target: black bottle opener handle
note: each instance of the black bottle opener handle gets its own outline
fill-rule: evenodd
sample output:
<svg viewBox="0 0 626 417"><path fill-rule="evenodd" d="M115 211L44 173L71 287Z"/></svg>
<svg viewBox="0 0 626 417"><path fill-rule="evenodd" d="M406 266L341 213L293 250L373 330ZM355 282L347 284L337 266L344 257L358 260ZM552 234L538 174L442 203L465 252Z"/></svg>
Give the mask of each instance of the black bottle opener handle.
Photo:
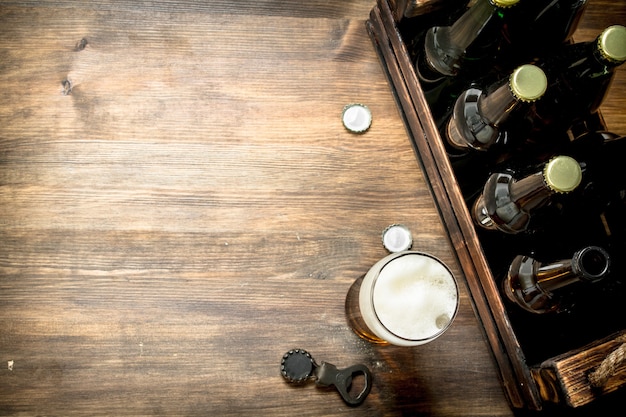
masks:
<svg viewBox="0 0 626 417"><path fill-rule="evenodd" d="M316 370L317 377L316 384L322 386L329 386L334 385L346 403L353 406L359 405L365 400L371 389L371 374L369 370L365 365L361 364L354 365L344 369L337 369L334 365L323 362ZM353 376L364 375L364 385L360 393L355 396L350 395L350 389L352 384Z"/></svg>
<svg viewBox="0 0 626 417"><path fill-rule="evenodd" d="M316 384L323 387L334 386L348 405L355 406L360 405L365 399L371 390L372 380L371 372L364 364L358 364L344 369L340 369L329 363L323 362L319 366L309 353L302 349L292 349L283 356L281 363L281 373L286 380L293 383L303 383L310 379L315 379ZM364 385L361 391L356 395L351 395L350 391L354 377L360 376L364 376Z"/></svg>

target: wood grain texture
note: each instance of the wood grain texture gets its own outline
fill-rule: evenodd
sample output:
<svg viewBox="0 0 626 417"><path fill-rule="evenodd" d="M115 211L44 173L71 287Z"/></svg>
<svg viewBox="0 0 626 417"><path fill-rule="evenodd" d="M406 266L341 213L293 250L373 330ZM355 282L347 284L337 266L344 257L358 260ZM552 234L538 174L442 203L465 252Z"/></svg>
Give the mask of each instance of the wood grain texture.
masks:
<svg viewBox="0 0 626 417"><path fill-rule="evenodd" d="M487 346L473 312L459 268L413 151L388 83L363 25L375 2L360 0L338 2L260 1L3 2L0 9L0 263L0 415L325 415L358 415L511 416ZM432 253L446 262L461 280L461 308L453 327L436 342L414 349L371 346L352 333L344 320L343 301L350 284L386 253L380 243L380 231L393 222L405 223L413 232L416 249ZM360 408L348 408L336 393L309 385L294 388L283 382L278 369L282 353L294 347L307 348L315 358L343 367L362 361L374 372L374 388ZM351 102L367 103L374 115L373 127L363 135L349 134L340 123L341 108ZM626 132L620 96L612 93L604 109L608 124ZM615 85L625 83L622 69Z"/></svg>
<svg viewBox="0 0 626 417"><path fill-rule="evenodd" d="M543 363L532 371L536 376L543 395L546 401L563 402L572 407L580 407L597 400L603 395L617 391L626 379L626 365L622 361L609 359L612 354L614 358L623 357L617 349L622 347L626 338L626 331L621 331L600 340L595 341L584 347L553 358ZM605 375L600 384L592 384L591 374L595 373L607 359L611 365L599 371Z"/></svg>

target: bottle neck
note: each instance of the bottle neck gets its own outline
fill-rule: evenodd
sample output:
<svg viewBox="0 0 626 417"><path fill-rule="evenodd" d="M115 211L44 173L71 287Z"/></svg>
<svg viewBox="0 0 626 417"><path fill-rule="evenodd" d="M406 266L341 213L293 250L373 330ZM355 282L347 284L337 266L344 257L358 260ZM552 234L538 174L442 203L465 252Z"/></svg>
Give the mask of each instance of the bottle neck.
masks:
<svg viewBox="0 0 626 417"><path fill-rule="evenodd" d="M540 264L540 265L536 272L536 285L546 292L550 293L558 289L574 283L581 280L574 270L571 259L567 259L544 265Z"/></svg>
<svg viewBox="0 0 626 417"><path fill-rule="evenodd" d="M515 109L519 107L520 102L513 94L508 84L508 80L503 80L503 84L490 93L481 96L478 101L479 112L490 124L497 126L504 122Z"/></svg>
<svg viewBox="0 0 626 417"><path fill-rule="evenodd" d="M591 246L582 249L576 252L571 259L567 259L543 265L539 264L536 273L536 285L546 292L550 293L558 289L579 281L583 281L592 282L601 280L608 274L610 263L609 255L602 248Z"/></svg>
<svg viewBox="0 0 626 417"><path fill-rule="evenodd" d="M461 50L466 50L479 35L483 29L497 11L496 7L492 5L489 0L479 0L471 7L450 27L449 36L452 44L457 46Z"/></svg>
<svg viewBox="0 0 626 417"><path fill-rule="evenodd" d="M525 212L539 207L546 203L547 198L555 192L547 186L544 180L543 172L538 172L536 173L512 182L509 189L511 200L517 203Z"/></svg>
<svg viewBox="0 0 626 417"><path fill-rule="evenodd" d="M621 63L609 61L601 53L598 46L598 39L577 45L570 45L574 52L569 64L565 69L566 73L572 74L568 77L591 78L604 77L611 76L614 71ZM580 53L576 53L577 46L581 48Z"/></svg>
<svg viewBox="0 0 626 417"><path fill-rule="evenodd" d="M621 63L612 62L604 58L598 48L597 41L587 43L586 48L587 52L583 58L573 63L566 70L564 76L574 90L578 90L573 93L578 95L577 99L585 109L585 113L592 113L597 111L607 94L616 69Z"/></svg>
<svg viewBox="0 0 626 417"><path fill-rule="evenodd" d="M478 0L450 26L434 26L427 31L424 38L424 53L425 63L433 71L443 76L454 77L458 75L461 69L466 72L483 71L485 60L491 60L500 41L500 37L497 32L501 26L503 15L500 8L493 5L490 0ZM427 71L421 70L425 75Z"/></svg>

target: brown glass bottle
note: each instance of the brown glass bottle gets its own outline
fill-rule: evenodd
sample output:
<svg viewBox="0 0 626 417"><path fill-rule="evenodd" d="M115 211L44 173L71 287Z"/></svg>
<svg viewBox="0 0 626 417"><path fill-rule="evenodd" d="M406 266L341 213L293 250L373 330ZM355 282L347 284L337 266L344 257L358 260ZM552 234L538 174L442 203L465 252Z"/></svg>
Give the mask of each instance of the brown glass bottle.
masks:
<svg viewBox="0 0 626 417"><path fill-rule="evenodd" d="M568 193L577 188L582 179L582 173L580 165L576 160L568 156L561 155L553 158L543 165L542 169L529 175L519 178L515 178L515 173L494 173L487 180L482 193L474 203L471 213L476 225L487 230L497 230L511 234L516 234L527 230L532 216L536 211L549 204L555 194Z"/></svg>
<svg viewBox="0 0 626 417"><path fill-rule="evenodd" d="M506 278L502 281L502 290L507 299L529 312L539 314L556 311L561 307L558 295L559 290L579 282L598 282L608 275L610 267L610 256L603 248L595 246L589 246L575 252L571 258L548 263L543 263L529 256L517 255L510 265Z"/></svg>
<svg viewBox="0 0 626 417"><path fill-rule="evenodd" d="M507 131L501 128L502 124L514 115L524 116L524 112L529 110L530 104L541 98L546 91L547 79L543 71L538 67L528 64L521 66L514 70L508 78L497 81L485 89L477 88L466 89L456 100L452 113L446 125L443 133L447 144L453 148L461 150L486 150L498 142L506 142Z"/></svg>

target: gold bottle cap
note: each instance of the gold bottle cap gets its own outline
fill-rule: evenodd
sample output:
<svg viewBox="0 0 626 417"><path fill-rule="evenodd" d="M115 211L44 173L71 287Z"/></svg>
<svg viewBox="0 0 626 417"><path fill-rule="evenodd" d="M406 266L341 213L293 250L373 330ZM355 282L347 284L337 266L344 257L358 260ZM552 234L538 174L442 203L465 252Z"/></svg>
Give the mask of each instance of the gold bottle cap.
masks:
<svg viewBox="0 0 626 417"><path fill-rule="evenodd" d="M614 25L606 28L598 38L598 51L602 54L603 58L612 63L620 64L626 61L626 27L619 25Z"/></svg>
<svg viewBox="0 0 626 417"><path fill-rule="evenodd" d="M561 155L553 158L546 164L543 172L545 183L554 191L560 193L567 193L572 191L578 187L582 179L582 171L578 162L574 159L568 156Z"/></svg>
<svg viewBox="0 0 626 417"><path fill-rule="evenodd" d="M535 101L543 96L546 91L548 83L546 75L541 68L530 64L526 64L517 68L510 76L509 83L511 90L517 99L527 102Z"/></svg>
<svg viewBox="0 0 626 417"><path fill-rule="evenodd" d="M504 8L512 7L513 6L519 2L521 0L490 0L493 5L497 7Z"/></svg>

